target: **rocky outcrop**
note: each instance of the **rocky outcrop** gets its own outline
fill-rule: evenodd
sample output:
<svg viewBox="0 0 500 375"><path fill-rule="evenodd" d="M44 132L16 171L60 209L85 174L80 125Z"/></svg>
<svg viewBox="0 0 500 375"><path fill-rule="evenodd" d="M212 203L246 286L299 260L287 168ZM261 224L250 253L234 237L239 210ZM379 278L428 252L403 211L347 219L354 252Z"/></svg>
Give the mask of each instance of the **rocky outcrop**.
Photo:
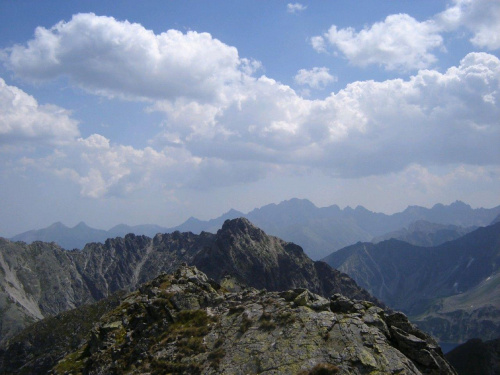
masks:
<svg viewBox="0 0 500 375"><path fill-rule="evenodd" d="M170 234L159 234L152 238L130 234L122 238L109 239L102 243L90 243L81 251L66 251L54 244L35 242L29 245L0 239L0 317L1 331L0 342L34 321L104 298L119 290L130 291L164 272L172 272L183 262L194 265L217 281L231 275L235 282L261 289L276 291L294 288L306 288L317 294L328 296L334 293L341 293L352 298L377 301L347 276L321 262L314 262L308 258L300 247L268 235L245 219L227 220L217 234L203 233L199 234L174 232Z"/></svg>
<svg viewBox="0 0 500 375"><path fill-rule="evenodd" d="M368 301L352 300L338 293L327 299L302 288L296 288L281 292L270 292L249 288L233 293L209 278L196 268L184 265L171 275L162 275L123 298L121 304L101 317L92 329L87 338L76 350L60 350L59 358L55 359L51 374L140 374L144 373L157 374L171 373L186 374L308 374L316 373L345 374L403 373L408 374L456 374L445 359L435 341L412 325L403 314L390 314ZM30 372L30 365L24 365L24 370ZM10 356L7 349L3 356Z"/></svg>

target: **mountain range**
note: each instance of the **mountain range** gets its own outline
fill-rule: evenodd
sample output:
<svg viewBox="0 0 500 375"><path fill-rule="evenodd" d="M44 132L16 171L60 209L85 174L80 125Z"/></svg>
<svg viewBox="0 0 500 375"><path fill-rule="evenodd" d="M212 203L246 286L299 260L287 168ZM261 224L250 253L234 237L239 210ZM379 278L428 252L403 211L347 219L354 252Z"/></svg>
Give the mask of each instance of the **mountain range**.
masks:
<svg viewBox="0 0 500 375"><path fill-rule="evenodd" d="M205 232L199 234L174 232L169 234L158 234L152 238L130 234L100 243L88 243L83 250L67 251L55 244L35 241L31 244L0 239L0 342L6 339L33 322L58 313L103 299L120 290L130 291L164 272L172 272L183 263L192 264L218 282L229 275L232 283L273 291L280 291L297 288L306 288L312 292L327 297L335 293L341 293L350 298L371 301L381 306L380 302L358 286L352 279L322 262L313 262L299 246L268 235L243 218L226 221L216 234Z"/></svg>
<svg viewBox="0 0 500 375"><path fill-rule="evenodd" d="M455 373L446 363L435 341L411 324L403 314L393 312L392 308L409 314L411 321L440 341L459 343L474 337L490 340L500 336L500 222L474 229L419 221L410 225L401 235L439 242L462 231L471 231L459 238L435 246L421 247L392 238L377 243L361 242L332 253L324 260L340 271L321 261L312 261L299 246L267 234L244 218L225 221L215 234L203 231L199 234L177 231L149 236L131 234L88 244L81 250L66 250L53 243L35 241L30 244L0 238L0 369L12 373L15 368L31 373L77 373L85 366L85 373L117 373L133 365L138 371L194 373L234 372L234 359L242 354L234 351L234 345L246 348L256 342L263 342L259 361L246 370L269 369L267 352L276 348L290 348L290 339L314 347L320 342L315 338L319 331L326 342L291 364L280 350L274 352L280 359L275 368L313 373L328 365L332 373L351 373L355 366L362 373L403 369L408 373ZM204 310L202 322L223 322L227 336L222 337L220 330L204 330L201 336L192 336L189 328L195 321L176 320L176 314L190 314L194 310ZM320 327L326 315L334 322L325 334ZM165 273L188 274L174 283ZM406 358L395 358L394 347ZM262 313L254 315L255 306L262 306ZM287 340L283 341L282 327L286 327ZM184 338L177 329L188 329ZM241 341L250 326L247 341ZM204 291L193 296L196 287ZM305 322L320 322L311 327ZM446 235L429 236L440 231ZM267 347L271 338L275 346Z"/></svg>
<svg viewBox="0 0 500 375"><path fill-rule="evenodd" d="M390 215L370 211L361 206L341 209L336 205L319 208L308 200L295 198L278 204L270 204L253 210L246 214L232 209L218 218L204 221L192 217L179 226L168 228L155 225L147 225L129 226L122 224L116 226L107 231L90 228L82 222L70 229L59 222L43 229L33 230L16 235L10 240L30 243L34 241L55 242L64 249L81 249L89 242L104 242L107 238L122 237L129 233L154 237L157 233L188 232L199 234L203 231L213 233L220 229L225 220L244 217L269 234L300 245L313 260L321 259L336 250L360 241L380 241L388 236L409 240L415 244L428 246L435 245L451 239L457 238L476 227L488 225L500 215L500 206L489 209L481 208L474 209L460 201L447 205L437 204L431 208L411 206L401 212Z"/></svg>
<svg viewBox="0 0 500 375"><path fill-rule="evenodd" d="M408 314L413 322L442 341L449 342L461 342L476 337L488 340L500 337L500 222L489 226L479 228L458 239L432 247L420 247L401 241L392 239L377 243L358 243L335 252L323 260L332 266L349 275L359 284L390 307Z"/></svg>

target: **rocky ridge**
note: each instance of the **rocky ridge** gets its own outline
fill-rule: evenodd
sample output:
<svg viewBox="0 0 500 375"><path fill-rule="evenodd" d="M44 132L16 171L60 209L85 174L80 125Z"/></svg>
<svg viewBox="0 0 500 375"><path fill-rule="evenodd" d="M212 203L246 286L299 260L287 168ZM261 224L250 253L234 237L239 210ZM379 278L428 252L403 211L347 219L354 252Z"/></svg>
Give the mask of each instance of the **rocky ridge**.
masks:
<svg viewBox="0 0 500 375"><path fill-rule="evenodd" d="M29 245L0 239L0 342L29 324L44 317L52 316L67 310L102 299L119 290L132 291L140 285L165 272L172 272L183 262L196 266L218 282L227 275L232 275L233 282L274 291L295 288L306 288L317 294L328 296L334 293L341 293L351 298L377 301L362 289L349 277L321 262L313 262L300 247L268 235L245 219L226 220L221 230L214 234L204 232L199 235L176 232L168 234L159 234L152 238L130 234L122 238L109 239L104 243L90 243L81 251L66 251L54 244L35 242Z"/></svg>
<svg viewBox="0 0 500 375"><path fill-rule="evenodd" d="M30 373L35 363L46 363L46 368L35 373L66 374L162 374L167 373L190 374L394 374L455 374L433 339L417 329L400 313L390 314L369 301L352 300L337 293L328 300L301 287L281 292L269 292L248 287L235 293L230 279L223 279L220 285L195 268L183 265L172 275L163 274L123 298L121 304L101 317L82 344L76 348L62 345L56 357L52 351L51 363L44 361L44 354L23 364L16 372ZM0 367L7 370L13 357L10 347L15 344L14 338L0 354ZM64 329L64 323L54 329Z"/></svg>

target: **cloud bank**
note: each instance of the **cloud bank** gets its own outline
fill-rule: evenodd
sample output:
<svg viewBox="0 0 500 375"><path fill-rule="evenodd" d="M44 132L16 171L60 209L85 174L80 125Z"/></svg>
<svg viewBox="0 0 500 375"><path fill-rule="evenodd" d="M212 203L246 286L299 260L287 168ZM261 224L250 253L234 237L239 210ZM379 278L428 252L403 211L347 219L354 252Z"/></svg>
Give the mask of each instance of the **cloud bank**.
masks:
<svg viewBox="0 0 500 375"><path fill-rule="evenodd" d="M340 178L364 177L445 165L487 167L499 165L500 115L500 59L488 53L469 53L459 64L442 73L434 70L421 70L410 78L381 81L356 81L322 99L310 100L301 96L290 87L265 76L255 76L260 63L238 57L238 50L215 39L209 34L171 30L158 35L140 25L91 14L80 14L49 29L38 28L34 38L27 43L3 51L4 63L20 78L37 81L51 80L63 76L89 92L99 95L147 102L148 110L165 114L164 126L148 147L141 149L115 144L98 133L84 139L79 136L77 124L65 110L50 106L40 106L27 94L12 86L0 86L1 111L10 115L0 120L0 130L26 138L39 136L57 145L57 152L47 158L22 159L24 165L42 169L78 184L82 195L95 198L111 195L125 195L143 187L171 190L187 187L206 188L239 184L262 179L271 173L316 170ZM415 26L415 19L399 15L367 30L364 36L352 31L334 31L338 41L359 38L361 47L368 46L369 35L384 34L398 25ZM426 24L415 30L428 36L417 40L416 53L425 66L433 60L428 48L442 44L439 36ZM296 80L311 87L321 87L334 79L325 67L299 71ZM416 66L404 56L394 55L394 68ZM51 121L19 121L20 116L37 117L40 112ZM387 41L389 47L402 42L398 38ZM372 52L381 61L388 56Z"/></svg>

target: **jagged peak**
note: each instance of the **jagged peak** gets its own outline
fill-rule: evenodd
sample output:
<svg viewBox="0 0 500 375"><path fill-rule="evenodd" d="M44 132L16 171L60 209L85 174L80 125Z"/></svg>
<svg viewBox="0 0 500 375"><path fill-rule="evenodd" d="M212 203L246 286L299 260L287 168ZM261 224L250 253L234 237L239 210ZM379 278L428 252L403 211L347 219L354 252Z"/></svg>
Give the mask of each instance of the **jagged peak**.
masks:
<svg viewBox="0 0 500 375"><path fill-rule="evenodd" d="M225 220L221 229L221 231L238 229L236 230L245 230L249 228L254 229L259 229L259 228L252 224L248 219L243 217L239 217L239 218Z"/></svg>

